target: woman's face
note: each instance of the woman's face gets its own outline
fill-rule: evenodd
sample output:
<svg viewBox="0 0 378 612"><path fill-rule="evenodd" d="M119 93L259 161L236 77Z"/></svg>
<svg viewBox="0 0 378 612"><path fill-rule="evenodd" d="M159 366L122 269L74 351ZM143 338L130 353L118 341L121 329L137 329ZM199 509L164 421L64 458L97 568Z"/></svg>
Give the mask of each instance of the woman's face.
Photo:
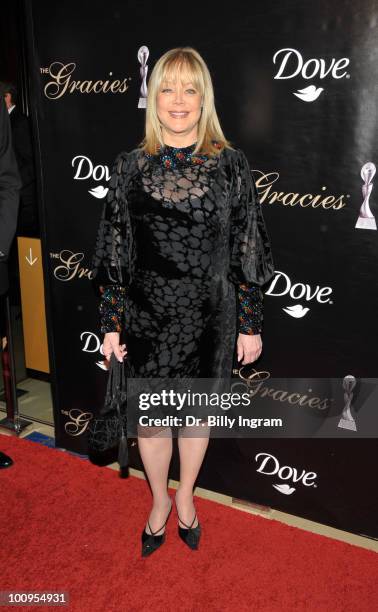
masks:
<svg viewBox="0 0 378 612"><path fill-rule="evenodd" d="M157 98L157 113L162 126L163 135L171 135L175 137L182 136L188 138L193 137L193 143L197 136L197 127L201 114L201 109L202 97L192 83L188 82L184 84L181 82L163 81L158 91Z"/></svg>

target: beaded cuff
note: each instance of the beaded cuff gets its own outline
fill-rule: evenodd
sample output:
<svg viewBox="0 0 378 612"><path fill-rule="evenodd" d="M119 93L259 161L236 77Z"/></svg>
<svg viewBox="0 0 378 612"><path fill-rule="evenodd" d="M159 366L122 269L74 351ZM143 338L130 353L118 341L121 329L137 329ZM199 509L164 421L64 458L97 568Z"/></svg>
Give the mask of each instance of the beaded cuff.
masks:
<svg viewBox="0 0 378 612"><path fill-rule="evenodd" d="M256 334L260 334L262 329L263 309L263 296L261 290L258 286L251 284L240 284L238 287L239 311L239 333L251 335ZM101 333L116 332L122 332L122 321L125 310L125 287L118 285L109 285L104 287L100 286L101 298L99 307L101 326Z"/></svg>
<svg viewBox="0 0 378 612"><path fill-rule="evenodd" d="M125 286L117 285L100 286L101 298L99 306L100 320L100 329L101 333L116 332L122 332L122 322L125 309L125 302L124 300L126 291Z"/></svg>
<svg viewBox="0 0 378 612"><path fill-rule="evenodd" d="M238 285L239 311L239 333L251 335L256 334L260 334L262 330L263 310L263 295L259 286L252 284L246 283Z"/></svg>

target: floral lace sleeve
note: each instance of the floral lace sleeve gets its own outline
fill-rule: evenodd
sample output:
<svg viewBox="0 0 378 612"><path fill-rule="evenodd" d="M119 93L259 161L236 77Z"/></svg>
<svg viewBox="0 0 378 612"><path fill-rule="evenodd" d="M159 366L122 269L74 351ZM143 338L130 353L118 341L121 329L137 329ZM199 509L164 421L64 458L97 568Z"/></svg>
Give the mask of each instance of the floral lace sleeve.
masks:
<svg viewBox="0 0 378 612"><path fill-rule="evenodd" d="M238 149L234 167L233 188L231 196L231 238L230 271L229 277L237 287L238 293L239 309L238 313L239 333L251 335L261 333L263 317L263 293L261 287L267 283L274 275L274 264L270 240L263 215L255 181L250 169L248 161L242 150Z"/></svg>
<svg viewBox="0 0 378 612"><path fill-rule="evenodd" d="M263 310L263 294L259 286L251 283L246 283L238 285L239 313L239 333L249 335L260 334L262 330Z"/></svg>
<svg viewBox="0 0 378 612"><path fill-rule="evenodd" d="M252 283L261 287L274 276L274 264L270 240L263 215L260 201L254 178L252 174L245 154L239 148L237 152L233 169L233 187L231 196L230 279L236 284Z"/></svg>
<svg viewBox="0 0 378 612"><path fill-rule="evenodd" d="M128 153L122 152L117 157L112 168L111 177L98 228L95 246L92 258L92 273L93 283L100 298L98 307L100 318L100 327L101 333L114 332L121 332L125 321L125 300L130 280L130 265L132 238L129 213L124 188L124 184L130 177L134 167L130 162L131 157Z"/></svg>

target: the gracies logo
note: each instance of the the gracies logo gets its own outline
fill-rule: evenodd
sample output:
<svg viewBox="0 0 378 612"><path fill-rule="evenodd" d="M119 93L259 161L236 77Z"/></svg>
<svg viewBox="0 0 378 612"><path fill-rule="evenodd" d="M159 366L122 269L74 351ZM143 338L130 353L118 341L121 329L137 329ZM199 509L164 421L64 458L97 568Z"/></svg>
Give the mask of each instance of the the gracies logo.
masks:
<svg viewBox="0 0 378 612"><path fill-rule="evenodd" d="M48 68L40 68L41 74L47 74L50 78L44 87L44 93L47 98L51 100L55 100L60 98L66 94L80 93L81 94L104 94L108 93L113 94L123 94L128 90L130 77L126 77L121 80L117 79L93 80L77 80L72 77L76 69L76 63L72 62L70 63L52 62ZM110 71L109 75L110 77L114 74Z"/></svg>
<svg viewBox="0 0 378 612"><path fill-rule="evenodd" d="M332 58L327 60L322 58L310 58L305 62L302 55L298 50L291 48L284 48L279 50L274 54L273 63L278 65L278 69L274 79L291 79L299 76L306 80L318 78L322 80L327 77L335 79L350 78L350 74L345 70L350 62L349 58L345 57L338 59ZM305 102L313 102L318 99L324 88L311 84L304 88L300 89L292 93L298 98Z"/></svg>
<svg viewBox="0 0 378 612"><path fill-rule="evenodd" d="M56 279L62 282L68 282L76 278L84 278L91 281L93 277L93 273L92 270L81 265L81 263L84 258L84 253L81 252L75 253L69 250L63 250L57 253L50 252L50 257L53 261L58 260L59 264L53 270L53 274Z"/></svg>
<svg viewBox="0 0 378 612"><path fill-rule="evenodd" d="M327 185L321 185L321 193L300 193L294 189L288 192L281 191L279 183L280 176L279 172L272 171L265 173L256 169L255 174L256 186L261 203L265 203L270 205L277 204L290 208L297 206L301 208L307 208L314 209L321 208L325 210L333 210L338 211L343 209L346 205L346 198L349 198L349 194L332 195L327 193ZM278 182L278 185L274 184Z"/></svg>

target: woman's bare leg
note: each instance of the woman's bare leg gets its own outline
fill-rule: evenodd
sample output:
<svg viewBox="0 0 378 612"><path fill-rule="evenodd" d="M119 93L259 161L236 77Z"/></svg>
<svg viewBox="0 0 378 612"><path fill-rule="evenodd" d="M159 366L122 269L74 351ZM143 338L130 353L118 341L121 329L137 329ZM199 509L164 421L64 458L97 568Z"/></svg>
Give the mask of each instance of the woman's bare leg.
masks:
<svg viewBox="0 0 378 612"><path fill-rule="evenodd" d="M176 503L179 516L186 525L191 525L195 514L195 510L193 500L193 488L207 449L209 442L210 427L204 425L199 427L199 437L194 437L195 427L181 428L178 438L178 444L180 459L180 482L176 494ZM193 527L197 527L198 521L197 518L193 524ZM180 527L186 527L181 522Z"/></svg>
<svg viewBox="0 0 378 612"><path fill-rule="evenodd" d="M159 428L148 428L144 430L144 435L138 435L138 443L140 455L146 472L153 496L153 504L151 512L149 516L149 521L152 531L156 532L165 521L170 507L170 498L167 490L168 478L168 474L172 453L172 431L166 429L158 431ZM161 529L154 535L161 535L165 529ZM147 523L146 524L146 532L150 533Z"/></svg>

